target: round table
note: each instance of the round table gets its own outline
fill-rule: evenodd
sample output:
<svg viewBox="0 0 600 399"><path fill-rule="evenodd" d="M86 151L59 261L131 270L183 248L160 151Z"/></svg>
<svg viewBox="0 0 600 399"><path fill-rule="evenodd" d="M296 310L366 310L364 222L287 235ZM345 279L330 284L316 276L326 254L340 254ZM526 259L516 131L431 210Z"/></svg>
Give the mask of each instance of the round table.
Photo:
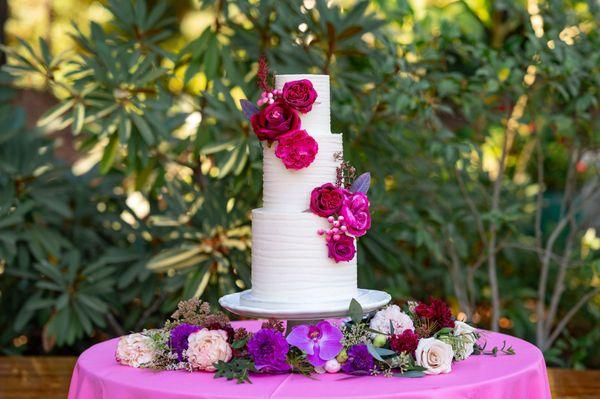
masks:
<svg viewBox="0 0 600 399"><path fill-rule="evenodd" d="M448 374L418 378L403 378L376 376L353 377L343 374L332 374L316 375L312 379L298 374L272 375L251 375L252 384L241 384L223 379L213 379L213 373L177 371L156 371L119 365L115 360L116 338L93 346L81 354L73 371L68 399L185 399L302 398L366 398L389 399L393 398L430 399L484 398L489 399L551 399L545 364L542 354L534 345L514 337L491 332L485 334L489 349L496 345L501 346L504 340L516 350L516 355L474 356L462 362L454 363L452 372ZM245 327L250 331L256 331L260 325L259 321L234 322L235 327Z"/></svg>

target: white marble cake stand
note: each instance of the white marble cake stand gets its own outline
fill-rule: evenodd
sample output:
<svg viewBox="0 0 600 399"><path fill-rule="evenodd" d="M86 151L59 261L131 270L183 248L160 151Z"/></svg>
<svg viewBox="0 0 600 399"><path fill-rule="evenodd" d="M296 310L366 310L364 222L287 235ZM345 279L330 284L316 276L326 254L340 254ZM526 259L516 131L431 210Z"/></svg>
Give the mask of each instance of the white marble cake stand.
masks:
<svg viewBox="0 0 600 399"><path fill-rule="evenodd" d="M242 292L226 295L220 298L219 302L222 307L235 314L248 317L287 320L287 328L289 332L293 325L303 324L309 324L323 319L344 317L348 315L350 301L343 301L316 303L298 303L294 304L258 301L252 297L252 290L247 290ZM365 314L373 312L389 303L392 297L386 292L374 290L358 289L356 300L360 303Z"/></svg>

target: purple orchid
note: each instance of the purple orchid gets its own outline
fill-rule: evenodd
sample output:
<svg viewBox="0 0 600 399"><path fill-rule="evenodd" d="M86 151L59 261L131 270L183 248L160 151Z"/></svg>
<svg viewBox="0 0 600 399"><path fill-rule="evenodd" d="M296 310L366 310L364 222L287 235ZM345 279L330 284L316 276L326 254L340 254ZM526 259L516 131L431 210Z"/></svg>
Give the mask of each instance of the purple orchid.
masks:
<svg viewBox="0 0 600 399"><path fill-rule="evenodd" d="M336 357L342 349L341 339L343 338L343 334L337 327L326 321L322 321L315 325L301 325L294 328L287 338L287 342L305 352L308 360L310 364L316 367L322 367L327 361Z"/></svg>

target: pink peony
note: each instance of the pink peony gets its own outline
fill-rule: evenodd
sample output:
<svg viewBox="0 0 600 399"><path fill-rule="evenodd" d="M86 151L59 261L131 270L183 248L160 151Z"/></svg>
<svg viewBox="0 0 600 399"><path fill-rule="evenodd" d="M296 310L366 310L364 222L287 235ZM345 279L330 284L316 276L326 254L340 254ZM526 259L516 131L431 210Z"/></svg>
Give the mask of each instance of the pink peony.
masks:
<svg viewBox="0 0 600 399"><path fill-rule="evenodd" d="M291 107L303 113L310 112L317 97L317 93L314 89L311 80L303 79L285 83L283 90L282 96L285 102Z"/></svg>
<svg viewBox="0 0 600 399"><path fill-rule="evenodd" d="M215 371L214 363L221 361L228 362L232 357L232 350L227 341L227 333L222 330L213 330L203 329L193 333L188 338L188 347L186 354L188 361L194 370L210 371L213 372Z"/></svg>
<svg viewBox="0 0 600 399"><path fill-rule="evenodd" d="M142 367L153 361L155 354L155 348L154 341L148 336L138 333L134 333L120 338L116 352L116 359L119 363L137 368Z"/></svg>
<svg viewBox="0 0 600 399"><path fill-rule="evenodd" d="M285 102L278 101L267 106L251 117L251 124L255 133L260 140L265 140L272 141L277 140L279 136L286 133L300 128L300 119L296 111L288 106Z"/></svg>
<svg viewBox="0 0 600 399"><path fill-rule="evenodd" d="M349 261L353 259L356 252L356 250L353 237L343 234L336 240L332 237L329 238L327 242L328 250L328 256L334 260L337 263L341 261Z"/></svg>
<svg viewBox="0 0 600 399"><path fill-rule="evenodd" d="M344 201L345 197L344 190L330 183L326 183L312 190L310 200L310 208L312 212L319 216L326 217L333 215L339 212Z"/></svg>
<svg viewBox="0 0 600 399"><path fill-rule="evenodd" d="M340 214L344 217L344 223L347 227L348 233L356 237L363 236L371 226L371 219L369 207L370 205L368 198L363 192L356 192L354 193L348 193L342 206Z"/></svg>
<svg viewBox="0 0 600 399"><path fill-rule="evenodd" d="M275 155L282 160L286 168L297 170L307 167L313 162L318 151L318 145L314 138L309 135L305 130L295 130L279 136L277 147L275 151Z"/></svg>

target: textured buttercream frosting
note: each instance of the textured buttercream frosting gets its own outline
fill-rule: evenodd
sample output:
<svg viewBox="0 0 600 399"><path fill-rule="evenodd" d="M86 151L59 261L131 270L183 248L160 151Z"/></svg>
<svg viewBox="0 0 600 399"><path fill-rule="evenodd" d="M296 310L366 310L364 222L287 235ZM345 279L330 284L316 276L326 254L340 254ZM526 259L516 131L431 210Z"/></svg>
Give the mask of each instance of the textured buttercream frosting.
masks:
<svg viewBox="0 0 600 399"><path fill-rule="evenodd" d="M306 168L298 170L286 169L281 160L274 155L276 143L271 147L264 145L263 208L252 210L252 283L251 300L281 304L323 303L349 300L357 295L357 272L356 255L351 261L337 263L329 257L325 237L317 234L318 229L329 229L329 224L326 219L309 212L311 190L325 183L336 183L336 170L341 161L334 156L343 152L342 135L330 133L330 106L329 77L325 75L277 75L276 88L281 89L286 82L303 79L311 80L318 96L312 110L301 117L301 128L306 130L318 143L318 153L313 163Z"/></svg>
<svg viewBox="0 0 600 399"><path fill-rule="evenodd" d="M356 255L352 261L337 263L328 257L327 245L324 237L317 234L317 229L329 227L327 220L309 212L291 213L270 211L260 208L252 211L252 225L253 242L252 253L252 296L259 301L291 303L315 303L349 299L357 295L357 273Z"/></svg>
<svg viewBox="0 0 600 399"><path fill-rule="evenodd" d="M343 150L341 134L328 134L330 135L316 138L319 148L314 161L309 167L298 170L286 169L281 160L274 155L275 146L269 147L265 145L263 149L263 205L264 209L293 212L300 212L309 209L310 194L313 189L327 182L335 183L336 177L336 170L341 161L335 159L335 153L341 154Z"/></svg>

